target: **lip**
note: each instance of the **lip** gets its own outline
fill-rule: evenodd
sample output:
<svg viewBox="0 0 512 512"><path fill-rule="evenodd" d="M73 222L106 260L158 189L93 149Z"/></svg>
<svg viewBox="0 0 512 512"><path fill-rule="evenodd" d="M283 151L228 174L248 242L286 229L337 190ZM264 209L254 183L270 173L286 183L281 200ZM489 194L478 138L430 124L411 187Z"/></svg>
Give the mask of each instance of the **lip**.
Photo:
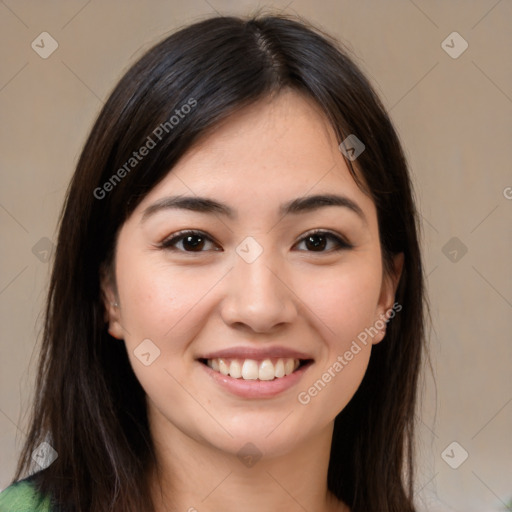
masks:
<svg viewBox="0 0 512 512"><path fill-rule="evenodd" d="M217 358L236 359L249 359L260 360L276 358L289 358L305 360L313 360L313 357L309 354L281 346L274 346L276 347L260 348L236 347L223 349L200 356L196 359L213 359Z"/></svg>
<svg viewBox="0 0 512 512"><path fill-rule="evenodd" d="M296 385L302 378L309 367L314 363L311 359L309 362L299 368L289 375L269 381L236 379L213 370L205 364L198 360L198 362L210 378L221 387L231 393L242 398L253 399L258 399L271 398L283 393Z"/></svg>

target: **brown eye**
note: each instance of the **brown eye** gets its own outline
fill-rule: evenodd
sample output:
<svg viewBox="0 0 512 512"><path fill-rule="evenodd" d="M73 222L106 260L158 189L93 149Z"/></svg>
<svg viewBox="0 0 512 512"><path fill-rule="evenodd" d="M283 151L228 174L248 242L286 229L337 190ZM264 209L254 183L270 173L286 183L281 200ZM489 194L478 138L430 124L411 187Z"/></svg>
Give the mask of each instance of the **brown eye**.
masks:
<svg viewBox="0 0 512 512"><path fill-rule="evenodd" d="M205 245L213 242L210 237L199 231L183 231L175 234L161 243L161 247L170 250L176 250L184 252L204 252ZM219 250L218 248L213 250Z"/></svg>
<svg viewBox="0 0 512 512"><path fill-rule="evenodd" d="M187 249L191 248L190 250L194 251L198 250L201 251L204 246L206 240L200 235L188 235L183 237L182 241L183 247Z"/></svg>
<svg viewBox="0 0 512 512"><path fill-rule="evenodd" d="M217 251L221 250L213 241L209 236L199 231L188 230L176 233L162 242L161 247L168 250L191 253L198 253L213 250ZM325 231L319 230L308 234L299 242L305 244L307 252L330 252L353 248L353 246L335 234ZM213 248L208 249L208 244L212 244Z"/></svg>
<svg viewBox="0 0 512 512"><path fill-rule="evenodd" d="M330 252L339 250L352 248L353 246L332 233L319 230L305 236L301 241L301 243L305 243L308 252ZM334 247L329 250L325 251L329 241L334 242Z"/></svg>

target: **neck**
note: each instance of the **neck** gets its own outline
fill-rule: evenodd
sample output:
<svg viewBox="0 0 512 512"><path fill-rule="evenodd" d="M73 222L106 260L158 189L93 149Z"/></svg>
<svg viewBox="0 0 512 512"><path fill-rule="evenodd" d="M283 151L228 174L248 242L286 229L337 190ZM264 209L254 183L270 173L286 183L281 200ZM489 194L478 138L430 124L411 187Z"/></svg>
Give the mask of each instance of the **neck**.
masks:
<svg viewBox="0 0 512 512"><path fill-rule="evenodd" d="M250 459L243 461L234 453L228 453L187 436L156 412L149 417L158 466L152 470L150 477L151 491L156 512L186 511L191 512L240 512L279 511L302 512L309 510L328 512L348 512L348 508L327 490L327 475L333 427L333 422L320 432L306 440L302 445L294 447L292 452L274 456L263 456L255 462Z"/></svg>

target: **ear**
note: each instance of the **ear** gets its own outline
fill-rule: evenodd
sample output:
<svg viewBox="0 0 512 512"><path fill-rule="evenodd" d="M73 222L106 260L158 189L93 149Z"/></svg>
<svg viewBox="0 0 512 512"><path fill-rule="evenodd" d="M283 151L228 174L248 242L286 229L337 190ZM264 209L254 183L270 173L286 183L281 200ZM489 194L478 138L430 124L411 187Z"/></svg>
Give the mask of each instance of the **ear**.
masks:
<svg viewBox="0 0 512 512"><path fill-rule="evenodd" d="M379 343L385 337L387 324L386 322L389 317L389 312L393 310L393 306L395 303L395 296L399 281L402 274L404 259L404 253L399 253L393 256L392 268L390 273L384 273L381 287L381 291L375 317L374 325L378 332L374 337L371 344Z"/></svg>
<svg viewBox="0 0 512 512"><path fill-rule="evenodd" d="M100 282L102 298L105 312L104 317L105 323L109 323L108 332L114 337L121 340L124 340L124 331L121 322L121 314L119 302L115 285L114 285L110 270L109 272L103 265L100 272Z"/></svg>

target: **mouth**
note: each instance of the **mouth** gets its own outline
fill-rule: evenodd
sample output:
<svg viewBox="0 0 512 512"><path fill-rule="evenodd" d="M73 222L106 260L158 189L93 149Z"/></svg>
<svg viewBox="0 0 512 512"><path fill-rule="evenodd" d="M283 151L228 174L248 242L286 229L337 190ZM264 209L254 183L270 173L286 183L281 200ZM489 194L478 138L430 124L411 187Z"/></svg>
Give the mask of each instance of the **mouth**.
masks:
<svg viewBox="0 0 512 512"><path fill-rule="evenodd" d="M282 357L278 358L250 359L218 357L209 359L203 358L197 360L215 372L233 379L249 381L274 381L284 379L290 375L301 370L312 363L313 359L303 359Z"/></svg>

